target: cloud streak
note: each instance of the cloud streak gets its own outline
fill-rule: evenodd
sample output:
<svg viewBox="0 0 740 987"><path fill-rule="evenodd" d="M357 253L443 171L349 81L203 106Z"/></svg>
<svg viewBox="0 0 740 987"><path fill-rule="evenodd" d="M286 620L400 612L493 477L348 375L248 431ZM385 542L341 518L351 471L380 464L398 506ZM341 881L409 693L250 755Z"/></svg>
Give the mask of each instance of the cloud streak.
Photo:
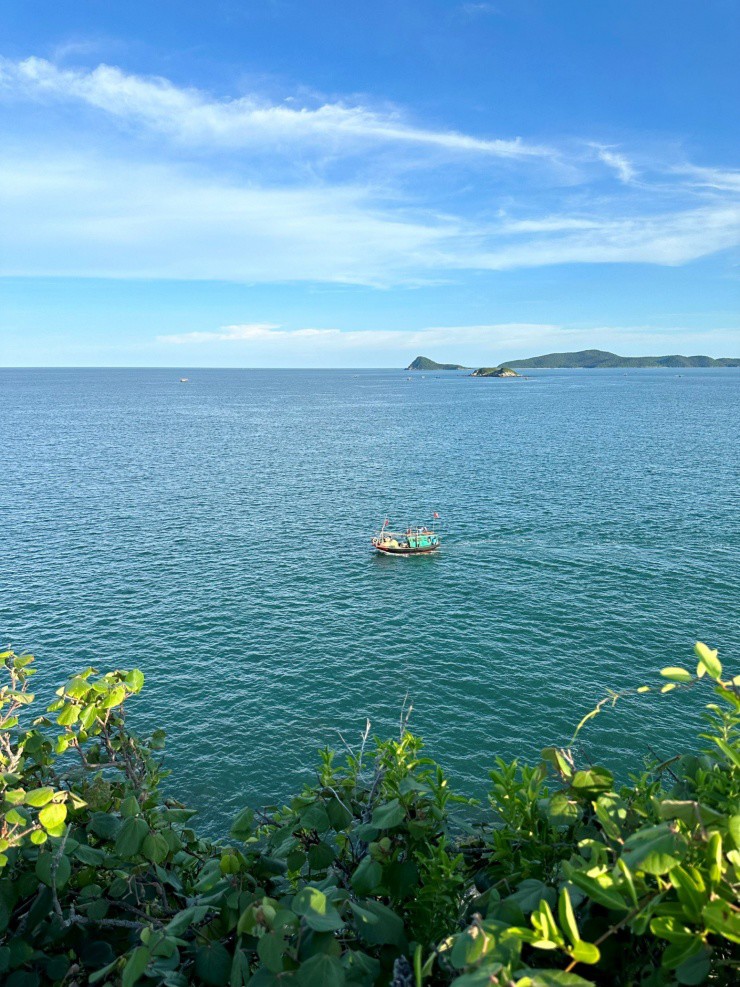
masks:
<svg viewBox="0 0 740 987"><path fill-rule="evenodd" d="M460 280L464 272L502 271L567 264L630 264L681 265L740 244L740 172L674 163L649 188L643 176L652 173L646 161L611 144L584 140L577 153L516 139L489 139L455 131L416 126L397 111L382 112L357 104L327 102L313 107L271 103L254 94L221 101L198 89L178 87L166 79L134 75L106 65L90 70L61 68L42 58L0 59L0 94L10 101L25 100L52 122L53 138L24 133L0 149L0 275L229 281L247 283L299 282L364 285L382 288ZM89 107L122 125L120 137L108 144L100 139L97 114L91 122ZM555 173L564 163L599 172L580 177L577 189ZM418 180L417 163L426 157L453 169ZM322 167L328 157L344 162L328 180ZM151 133L168 136L152 153L151 143L137 139ZM84 108L67 116L56 112L60 105ZM527 176L524 186L505 182L521 172ZM408 165L407 186L394 176ZM558 167L530 168L537 159ZM507 161L507 168L493 169L493 161ZM457 198L449 190L459 183Z"/></svg>
<svg viewBox="0 0 740 987"><path fill-rule="evenodd" d="M528 144L520 139L484 139L453 131L427 129L407 123L399 112L384 113L359 105L327 102L313 108L271 103L252 94L231 100L216 100L196 88L181 88L160 77L137 76L103 64L92 70L63 69L42 58L32 57L18 62L0 58L0 86L7 93L38 99L80 102L116 118L135 122L184 144L235 148L289 142L322 144L331 143L348 149L348 145L375 143L415 145L463 154L473 154L509 159L553 157L554 152L546 147Z"/></svg>
<svg viewBox="0 0 740 987"><path fill-rule="evenodd" d="M632 263L679 265L740 243L740 203L708 203L692 209L619 218L597 213L559 214L517 219L506 214L485 222L387 202L374 189L357 185L267 188L206 175L181 165L128 162L87 154L63 156L40 153L36 155L0 155L1 275L140 278L250 282L304 281L384 286L442 281L459 276L462 271L504 270L561 264Z"/></svg>
<svg viewBox="0 0 740 987"><path fill-rule="evenodd" d="M199 359L198 351L207 351L228 361L230 354L239 354L242 360L261 362L271 354L281 353L281 362L292 359L301 365L325 365L327 354L360 367L376 365L378 353L398 353L398 365L404 364L418 354L458 361L477 367L487 361L494 364L539 353L575 350L592 346L596 337L604 347L628 354L673 351L695 351L698 344L718 356L735 353L740 343L740 332L736 329L720 328L699 332L679 326L571 326L549 323L508 323L435 326L414 330L342 330L335 328L287 328L275 323L256 323L229 325L214 331L199 331L160 335L152 344L170 352L176 349Z"/></svg>

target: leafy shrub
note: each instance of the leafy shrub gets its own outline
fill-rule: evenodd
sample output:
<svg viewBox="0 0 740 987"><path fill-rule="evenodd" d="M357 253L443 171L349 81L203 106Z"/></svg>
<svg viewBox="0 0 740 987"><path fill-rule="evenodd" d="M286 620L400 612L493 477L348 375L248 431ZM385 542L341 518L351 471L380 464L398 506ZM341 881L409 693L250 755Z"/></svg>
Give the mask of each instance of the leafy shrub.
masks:
<svg viewBox="0 0 740 987"><path fill-rule="evenodd" d="M729 984L736 982L740 936L740 677L726 679L716 652L697 644L698 670L664 668L662 691L713 688L698 751L652 765L619 789L604 767L576 765L571 749L546 749L538 766L494 762L488 806L451 795L441 767L423 755L422 742L402 726L399 739L369 740L369 725L358 750L342 756L321 750L317 779L286 805L242 810L226 841L199 838L188 808L160 794L162 733L137 738L126 723L125 708L145 683L141 673L87 669L60 688L46 715L28 724L33 657L6 652L0 658L8 682L0 690L0 980L9 987L46 984L203 985L320 987L453 984L457 987L614 985ZM591 717L619 698L613 693L579 724L577 734Z"/></svg>

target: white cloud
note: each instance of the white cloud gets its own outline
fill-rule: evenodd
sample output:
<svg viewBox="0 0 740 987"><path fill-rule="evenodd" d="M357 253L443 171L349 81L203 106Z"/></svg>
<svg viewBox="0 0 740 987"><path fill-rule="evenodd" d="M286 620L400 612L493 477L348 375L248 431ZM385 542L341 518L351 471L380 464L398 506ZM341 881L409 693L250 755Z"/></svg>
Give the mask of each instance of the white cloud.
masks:
<svg viewBox="0 0 740 987"><path fill-rule="evenodd" d="M466 2L461 5L460 9L462 13L470 17L476 17L481 15L496 14L499 12L497 7L490 3L486 2Z"/></svg>
<svg viewBox="0 0 740 987"><path fill-rule="evenodd" d="M674 173L687 176L689 183L697 187L730 192L740 192L740 171L734 170L685 165L671 169Z"/></svg>
<svg viewBox="0 0 740 987"><path fill-rule="evenodd" d="M0 158L1 274L16 275L278 282L292 280L343 283L386 284L439 276L425 258L458 232L454 221L418 218L379 207L369 190L357 187L263 188L219 180L175 166L126 163L85 155L52 158L42 154L37 158Z"/></svg>
<svg viewBox="0 0 740 987"><path fill-rule="evenodd" d="M634 181L637 176L637 171L631 162L623 155L618 153L606 146L595 144L590 145L596 150L597 156L600 160L614 170L621 182L628 184Z"/></svg>
<svg viewBox="0 0 740 987"><path fill-rule="evenodd" d="M518 218L502 215L494 221L439 215L435 210L406 209L401 201L389 203L375 189L358 185L263 188L172 164L152 165L82 154L64 156L39 149L34 155L0 155L1 275L142 278L255 282L306 281L384 286L446 280L464 270L501 270L569 263L620 263L681 264L740 243L740 205L717 202L692 209L615 218L604 208L575 215L546 214Z"/></svg>
<svg viewBox="0 0 740 987"><path fill-rule="evenodd" d="M503 229L516 233L544 233L541 237L534 235L522 242L511 239L502 245L461 258L461 266L496 270L570 263L645 263L669 266L675 266L740 244L740 203L701 207L689 210L642 215L625 219L604 217L587 219L562 217L512 223Z"/></svg>
<svg viewBox="0 0 740 987"><path fill-rule="evenodd" d="M625 355L652 355L674 352L689 354L705 351L717 356L734 355L740 346L740 330L731 328L700 330L674 326L611 326L607 325L571 326L543 323L508 323L427 327L416 330L352 330L303 328L288 329L273 322L226 326L216 331L200 331L158 336L154 345L172 353L173 347L192 356L194 362L201 362L203 352L208 352L218 365L229 360L231 355L251 365L273 365L277 354L282 365L292 361L301 366L324 366L333 361L342 366L377 366L380 354L398 354L397 365L404 365L419 354L441 360L479 366L550 352L572 351L592 347L597 339L600 347Z"/></svg>
<svg viewBox="0 0 740 987"><path fill-rule="evenodd" d="M217 100L196 88L179 88L166 79L128 74L115 67L100 65L95 70L63 69L42 58L32 57L21 61L0 59L0 87L8 94L30 98L80 102L99 109L116 118L136 122L185 144L234 148L288 142L330 143L347 151L358 143L390 143L425 146L459 153L471 153L503 158L552 157L554 152L548 148L525 143L520 139L485 139L456 132L418 127L406 122L398 112L384 113L362 106L328 102L314 108L271 103L251 94L237 99Z"/></svg>
<svg viewBox="0 0 740 987"><path fill-rule="evenodd" d="M431 327L414 330L342 330L334 328L310 328L288 329L274 323L250 323L225 326L215 331L195 331L157 336L156 343L168 346L198 347L216 344L249 344L249 351L263 347L285 346L295 351L329 350L339 352L358 350L417 351L424 352L435 347L446 347L451 345L485 347L514 341L520 343L561 330L558 326L546 324L512 323L461 326Z"/></svg>
<svg viewBox="0 0 740 987"><path fill-rule="evenodd" d="M195 331L177 334L158 336L157 341L165 344L182 345L227 342L272 342L289 339L315 340L325 338L335 338L342 335L338 330L326 329L303 329L288 331L281 329L278 324L266 323L247 324L223 326L219 331Z"/></svg>
<svg viewBox="0 0 740 987"><path fill-rule="evenodd" d="M36 102L53 121L54 136L45 143L25 133L0 149L0 275L133 278L254 282L319 282L385 286L447 281L468 272L564 264L625 263L679 265L740 244L740 173L725 169L674 165L663 170L672 183L647 189L630 157L611 144L586 142L568 153L521 141L497 140L412 125L399 114L336 102L314 107L270 103L253 96L220 101L197 89L177 87L166 79L136 76L105 65L93 70L63 69L42 58L0 62L0 93ZM529 166L524 187L510 180L526 159L540 158L594 170L598 192L584 178L576 193L558 185L553 167L540 185ZM87 113L56 114L59 103L95 108L126 124L122 138L97 155L92 149L103 144ZM454 174L417 180L419 151L437 160L431 149L455 152ZM359 154L337 177L320 179L325 158ZM155 151L132 138L144 130L170 136ZM405 160L410 167L407 187L389 177ZM673 207L656 211L654 188L659 187ZM615 179L607 196L603 188L604 164ZM493 158L509 160L491 181ZM361 155L369 147L382 153ZM640 158L640 173L650 170Z"/></svg>

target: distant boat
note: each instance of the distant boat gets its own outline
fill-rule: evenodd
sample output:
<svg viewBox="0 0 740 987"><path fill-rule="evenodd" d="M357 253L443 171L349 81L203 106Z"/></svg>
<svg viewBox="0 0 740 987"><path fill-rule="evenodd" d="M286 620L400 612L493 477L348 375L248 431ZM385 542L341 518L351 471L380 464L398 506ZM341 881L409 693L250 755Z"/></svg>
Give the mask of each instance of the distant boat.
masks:
<svg viewBox="0 0 740 987"><path fill-rule="evenodd" d="M178 379L180 383L185 383L189 382L189 378L186 377L182 377Z"/></svg>
<svg viewBox="0 0 740 987"><path fill-rule="evenodd" d="M412 555L427 554L437 551L440 546L440 539L433 522L431 528L424 526L409 526L405 532L393 532L389 528L390 521L386 520L378 533L372 539L372 545L378 552L388 555Z"/></svg>

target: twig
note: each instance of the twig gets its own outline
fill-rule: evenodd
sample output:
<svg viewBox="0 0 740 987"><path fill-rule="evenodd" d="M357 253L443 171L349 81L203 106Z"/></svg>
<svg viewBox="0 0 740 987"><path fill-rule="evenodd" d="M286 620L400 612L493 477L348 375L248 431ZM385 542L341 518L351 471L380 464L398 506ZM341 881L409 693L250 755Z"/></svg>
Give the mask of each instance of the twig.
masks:
<svg viewBox="0 0 740 987"><path fill-rule="evenodd" d="M51 878L51 886L54 908L56 913L60 920L64 923L63 911L59 900L56 881L58 868L64 851L70 830L70 826L68 825L59 846L56 851L52 860L50 876Z"/></svg>
<svg viewBox="0 0 740 987"><path fill-rule="evenodd" d="M358 777L361 775L363 758L367 741L368 739L371 727L371 722L369 718L366 718L366 726L364 731L361 735L361 746L358 761Z"/></svg>

